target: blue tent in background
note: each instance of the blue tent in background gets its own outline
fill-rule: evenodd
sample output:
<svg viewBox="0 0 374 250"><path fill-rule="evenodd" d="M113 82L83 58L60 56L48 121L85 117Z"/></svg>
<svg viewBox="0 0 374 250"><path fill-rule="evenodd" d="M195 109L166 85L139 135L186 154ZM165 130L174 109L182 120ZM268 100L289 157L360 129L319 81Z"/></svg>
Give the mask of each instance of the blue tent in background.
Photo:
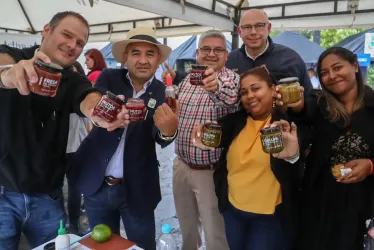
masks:
<svg viewBox="0 0 374 250"><path fill-rule="evenodd" d="M364 53L365 39L365 34L368 33L374 33L374 29L370 29L354 35L353 35L343 40L334 46L336 46L343 47L351 51L356 54L359 53Z"/></svg>
<svg viewBox="0 0 374 250"><path fill-rule="evenodd" d="M274 42L288 47L294 50L300 55L303 60L308 66L309 67L313 64L317 63L319 55L324 51L324 48L323 48L317 44L311 41L302 35L296 32L287 31L279 34L273 38Z"/></svg>
<svg viewBox="0 0 374 250"><path fill-rule="evenodd" d="M110 43L105 46L105 47L101 49L101 53L102 53L107 64L108 68L117 68L117 62L113 56L112 53L112 47L113 43L111 41Z"/></svg>

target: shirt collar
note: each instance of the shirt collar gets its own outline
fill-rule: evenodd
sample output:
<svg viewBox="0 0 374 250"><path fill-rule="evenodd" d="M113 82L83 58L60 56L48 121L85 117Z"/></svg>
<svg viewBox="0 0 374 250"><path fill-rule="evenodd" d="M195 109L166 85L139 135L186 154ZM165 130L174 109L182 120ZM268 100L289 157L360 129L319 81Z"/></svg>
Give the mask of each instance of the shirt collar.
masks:
<svg viewBox="0 0 374 250"><path fill-rule="evenodd" d="M269 41L267 38L267 43L265 48L258 56L254 58L251 56L250 55L247 50L245 44L244 46L245 52L247 56L248 57L252 59L253 60L254 60L266 52L266 51L269 47Z"/></svg>
<svg viewBox="0 0 374 250"><path fill-rule="evenodd" d="M143 86L143 89L146 90L151 84L154 78L154 76L152 76L152 78L147 81ZM129 72L127 72L126 76L133 88L135 89L129 74Z"/></svg>

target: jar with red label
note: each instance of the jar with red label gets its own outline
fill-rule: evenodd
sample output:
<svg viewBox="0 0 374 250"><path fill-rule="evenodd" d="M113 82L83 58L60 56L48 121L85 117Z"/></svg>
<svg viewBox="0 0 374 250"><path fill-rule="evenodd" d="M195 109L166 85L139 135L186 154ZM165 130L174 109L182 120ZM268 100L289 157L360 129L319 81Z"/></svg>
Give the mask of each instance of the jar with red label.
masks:
<svg viewBox="0 0 374 250"><path fill-rule="evenodd" d="M101 100L99 102L95 107L93 112L93 116L96 116L104 120L109 123L113 122L117 119L117 115L121 112L122 108L123 107L121 106L126 104L114 94L108 91L107 90L106 95L102 96Z"/></svg>
<svg viewBox="0 0 374 250"><path fill-rule="evenodd" d="M137 98L129 98L126 104L126 109L128 110L129 114L129 120L132 121L140 121L145 119L145 115L146 109L144 102L144 100Z"/></svg>
<svg viewBox="0 0 374 250"><path fill-rule="evenodd" d="M61 73L63 69L61 66L54 63L45 63L40 60L35 60L34 67L36 72L38 76L38 81L34 83L28 82L30 91L36 94L44 96L54 97L56 94L61 81L62 74Z"/></svg>
<svg viewBox="0 0 374 250"><path fill-rule="evenodd" d="M190 81L191 85L203 85L202 81L207 77L204 73L208 68L207 66L203 65L192 65L192 68L190 72Z"/></svg>

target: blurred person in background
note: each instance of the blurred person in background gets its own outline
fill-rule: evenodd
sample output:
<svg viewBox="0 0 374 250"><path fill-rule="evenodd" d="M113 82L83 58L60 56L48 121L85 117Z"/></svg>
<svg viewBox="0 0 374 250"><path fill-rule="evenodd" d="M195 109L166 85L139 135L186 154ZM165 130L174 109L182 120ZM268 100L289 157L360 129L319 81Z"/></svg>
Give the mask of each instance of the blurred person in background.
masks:
<svg viewBox="0 0 374 250"><path fill-rule="evenodd" d="M86 59L85 63L88 69L90 70L87 76L90 81L94 84L96 80L102 71L103 69L107 68L107 66L104 58L102 54L99 50L95 49L89 49L85 54Z"/></svg>
<svg viewBox="0 0 374 250"><path fill-rule="evenodd" d="M76 151L85 137L89 134L87 133L93 128L89 120L74 113L71 113L69 117L69 129L68 142L66 154L66 166L68 167ZM82 195L75 187L68 182L68 197L67 206L69 222L69 232L77 235L81 235L79 227L79 220L81 208L81 199ZM77 60L73 65L73 71L85 76L85 73L80 63Z"/></svg>

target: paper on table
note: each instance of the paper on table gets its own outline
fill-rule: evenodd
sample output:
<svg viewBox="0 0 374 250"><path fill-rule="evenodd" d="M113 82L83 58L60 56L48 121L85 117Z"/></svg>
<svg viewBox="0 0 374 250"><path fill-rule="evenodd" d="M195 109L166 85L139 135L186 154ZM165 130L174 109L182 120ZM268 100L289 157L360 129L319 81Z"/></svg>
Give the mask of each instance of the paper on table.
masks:
<svg viewBox="0 0 374 250"><path fill-rule="evenodd" d="M127 249L125 250L142 250L144 249L137 246L133 246Z"/></svg>

